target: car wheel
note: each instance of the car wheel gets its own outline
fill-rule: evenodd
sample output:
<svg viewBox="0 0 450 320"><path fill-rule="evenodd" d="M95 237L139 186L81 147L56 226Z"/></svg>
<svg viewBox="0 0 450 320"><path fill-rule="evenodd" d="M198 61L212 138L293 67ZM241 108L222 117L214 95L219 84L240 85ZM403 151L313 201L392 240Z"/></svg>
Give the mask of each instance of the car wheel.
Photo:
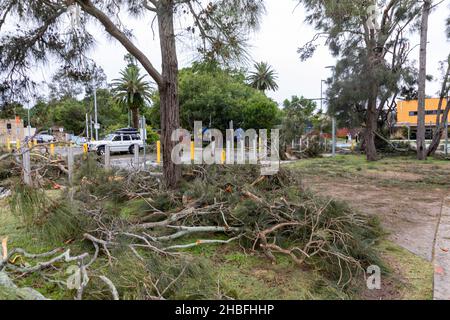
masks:
<svg viewBox="0 0 450 320"><path fill-rule="evenodd" d="M105 154L105 147L99 147L97 151L97 154L100 156L104 156Z"/></svg>
<svg viewBox="0 0 450 320"><path fill-rule="evenodd" d="M134 153L134 145L133 145L129 147L129 153L133 155Z"/></svg>

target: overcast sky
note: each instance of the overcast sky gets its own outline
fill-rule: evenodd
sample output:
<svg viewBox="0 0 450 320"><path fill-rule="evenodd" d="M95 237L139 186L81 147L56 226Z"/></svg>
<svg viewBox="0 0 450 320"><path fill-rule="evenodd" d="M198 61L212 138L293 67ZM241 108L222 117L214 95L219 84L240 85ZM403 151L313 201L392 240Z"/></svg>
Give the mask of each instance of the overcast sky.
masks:
<svg viewBox="0 0 450 320"><path fill-rule="evenodd" d="M266 0L267 13L264 17L260 31L252 36L250 52L253 61L265 61L272 65L278 74L279 91L267 93L279 103L293 95L302 95L308 98L320 98L320 80L325 79L331 75L331 70L324 68L335 63L326 46L321 46L312 58L304 62L300 61L297 48L312 38L316 32L304 22L305 13L302 7L295 9L296 1L292 0ZM439 62L447 57L450 50L450 45L445 36L445 20L450 14L450 0L446 0L432 14L430 18L428 57L428 73L440 80ZM120 71L124 66L123 56L127 53L115 40L107 40L100 28L96 29L97 45L90 55L102 66L106 73L109 81L118 77ZM149 32L151 21L146 21L132 22L134 32L136 36L135 42L150 58L159 70L160 62L159 43L157 37L153 38L152 32ZM191 45L184 43L179 43L178 48L180 67L188 66L192 62L194 55ZM438 80L427 83L427 94L434 95L439 91L440 84ZM412 46L419 44L419 35L411 35ZM419 49L411 53L411 57L418 61Z"/></svg>

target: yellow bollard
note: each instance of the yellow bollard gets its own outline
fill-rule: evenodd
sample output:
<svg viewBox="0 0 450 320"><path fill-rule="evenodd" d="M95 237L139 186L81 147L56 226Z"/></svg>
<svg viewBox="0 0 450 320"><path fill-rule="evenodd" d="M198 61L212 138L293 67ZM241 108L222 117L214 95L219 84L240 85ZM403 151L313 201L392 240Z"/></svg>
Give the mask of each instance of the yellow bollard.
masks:
<svg viewBox="0 0 450 320"><path fill-rule="evenodd" d="M18 151L21 147L21 144L19 139L16 138L16 148Z"/></svg>
<svg viewBox="0 0 450 320"><path fill-rule="evenodd" d="M36 146L38 145L37 140L38 139L33 139L33 145Z"/></svg>
<svg viewBox="0 0 450 320"><path fill-rule="evenodd" d="M8 151L11 151L11 142L9 138L7 138L6 142L6 146Z"/></svg>
<svg viewBox="0 0 450 320"><path fill-rule="evenodd" d="M52 144L50 144L50 155L53 157L55 154L55 146L52 142Z"/></svg>
<svg viewBox="0 0 450 320"><path fill-rule="evenodd" d="M261 137L259 137L259 146L258 150L259 148L259 153L262 154L263 150L262 141Z"/></svg>
<svg viewBox="0 0 450 320"><path fill-rule="evenodd" d="M86 154L88 153L88 144L86 143L84 144L83 145L83 153Z"/></svg>
<svg viewBox="0 0 450 320"><path fill-rule="evenodd" d="M191 160L194 160L195 158L195 143L193 142L191 142Z"/></svg>
<svg viewBox="0 0 450 320"><path fill-rule="evenodd" d="M222 159L222 164L225 164L226 160L226 151L224 150L222 150L222 157L221 161Z"/></svg>
<svg viewBox="0 0 450 320"><path fill-rule="evenodd" d="M157 163L160 164L161 162L161 142L159 141L157 141Z"/></svg>
<svg viewBox="0 0 450 320"><path fill-rule="evenodd" d="M31 149L33 146L33 144L31 140L29 141L28 142L28 147Z"/></svg>

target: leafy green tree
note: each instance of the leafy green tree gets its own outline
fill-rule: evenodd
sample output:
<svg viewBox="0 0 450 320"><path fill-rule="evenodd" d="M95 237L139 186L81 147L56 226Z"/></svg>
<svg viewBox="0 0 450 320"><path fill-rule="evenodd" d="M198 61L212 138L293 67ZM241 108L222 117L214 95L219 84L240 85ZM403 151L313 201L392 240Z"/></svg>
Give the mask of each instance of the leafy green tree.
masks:
<svg viewBox="0 0 450 320"><path fill-rule="evenodd" d="M276 81L278 77L276 73L273 69L268 63L264 62L258 62L260 63L255 63L254 68L255 70L251 72L248 78L249 84L254 88L263 92L268 91L266 90L274 91L278 90L278 85Z"/></svg>
<svg viewBox="0 0 450 320"><path fill-rule="evenodd" d="M52 124L59 126L64 127L65 131L79 135L83 134L85 129L85 105L80 101L74 98L67 97L59 101L52 101L50 104L51 114L52 120Z"/></svg>
<svg viewBox="0 0 450 320"><path fill-rule="evenodd" d="M315 115L315 111L317 107L316 102L303 97L293 96L290 100L286 99L283 103L283 115L281 135L281 140L284 145L288 145L293 140L300 137L304 134L307 127L312 127L314 121L316 125L318 119Z"/></svg>
<svg viewBox="0 0 450 320"><path fill-rule="evenodd" d="M139 128L139 111L145 107L147 103L151 101L152 93L152 89L150 83L145 80L146 75L141 75L139 67L134 63L127 65L126 69L120 72L121 78L113 80L112 85L114 95L117 102L128 110L130 110L132 114L132 123L134 128Z"/></svg>
<svg viewBox="0 0 450 320"><path fill-rule="evenodd" d="M123 106L118 103L115 98L112 92L108 89L98 89L97 92L98 118L98 122L100 123L102 130L107 130L113 126L120 128L125 128L128 124L128 115L124 110ZM86 112L92 115L94 111L94 101L93 92L88 93L83 100Z"/></svg>
<svg viewBox="0 0 450 320"><path fill-rule="evenodd" d="M47 63L50 56L55 57L67 74L77 78L88 79L95 64L87 58L86 52L94 45L93 37L88 28L93 20L103 26L107 34L116 40L132 55L136 58L158 86L161 103L161 125L164 163L163 171L166 184L170 187L176 187L181 177L181 168L171 161L171 154L175 143L171 138L173 131L179 127L178 70L178 58L176 45L175 24L192 22L184 35L194 36L193 42L199 49L199 53L206 59L228 61L237 60L244 55L248 33L258 27L264 8L264 0L216 0L208 1L186 0L153 0L147 1L125 0L54 0L50 1L32 0L0 0L2 11L0 26L0 73L5 81L0 81L0 106L6 101L16 101L10 97L18 94L23 99L28 98L24 89L33 89L30 68ZM126 19L121 19L126 13L131 18L138 18L142 25L153 20L157 22L160 43L161 63L161 70L156 69L149 56L138 47ZM67 14L71 16L72 32L67 28L66 19ZM5 30L5 21L14 20L13 26Z"/></svg>
<svg viewBox="0 0 450 320"><path fill-rule="evenodd" d="M257 90L250 87L246 84L244 74L234 70L222 69L215 64L196 64L192 67L181 70L180 75L180 102L182 127L193 131L194 121L202 121L205 126L219 129L223 131L229 128L230 121L234 122L234 127L251 128L257 129L262 128L270 129L279 122L279 111L276 103ZM159 104L159 96L155 95L154 100L154 106L152 110L152 125L158 122L159 114L158 110Z"/></svg>
<svg viewBox="0 0 450 320"><path fill-rule="evenodd" d="M388 109L395 105L395 97L399 91L399 83L403 80L403 72L410 50L407 35L405 31L416 19L420 12L420 2L415 0L379 0L362 1L299 0L304 6L308 12L306 21L314 26L319 32L314 39L298 50L303 60L311 57L317 47L316 40L325 39L333 55L340 59L332 79L334 86L328 93L332 115L338 113L338 109L348 105L347 114L351 115L357 110L363 113L365 129L364 145L367 159L372 161L377 159L377 152L375 144L375 138L379 120L388 103Z"/></svg>
<svg viewBox="0 0 450 320"><path fill-rule="evenodd" d="M21 117L21 118L26 120L27 111L21 104L17 103L8 103L7 105L6 103L2 109L0 109L0 119L14 119L16 115L17 116Z"/></svg>

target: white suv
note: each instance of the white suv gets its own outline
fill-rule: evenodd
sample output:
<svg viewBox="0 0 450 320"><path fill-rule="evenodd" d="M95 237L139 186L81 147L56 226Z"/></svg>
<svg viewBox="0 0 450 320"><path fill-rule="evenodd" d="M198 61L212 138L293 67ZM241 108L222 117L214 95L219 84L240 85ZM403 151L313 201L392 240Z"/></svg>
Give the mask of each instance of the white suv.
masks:
<svg viewBox="0 0 450 320"><path fill-rule="evenodd" d="M88 146L90 152L95 152L99 155L105 155L106 146L108 145L111 153L116 153L129 152L130 154L134 154L135 144L139 145L139 150L143 149L144 143L139 134L135 133L114 133L106 136L103 140L95 141L91 141Z"/></svg>

